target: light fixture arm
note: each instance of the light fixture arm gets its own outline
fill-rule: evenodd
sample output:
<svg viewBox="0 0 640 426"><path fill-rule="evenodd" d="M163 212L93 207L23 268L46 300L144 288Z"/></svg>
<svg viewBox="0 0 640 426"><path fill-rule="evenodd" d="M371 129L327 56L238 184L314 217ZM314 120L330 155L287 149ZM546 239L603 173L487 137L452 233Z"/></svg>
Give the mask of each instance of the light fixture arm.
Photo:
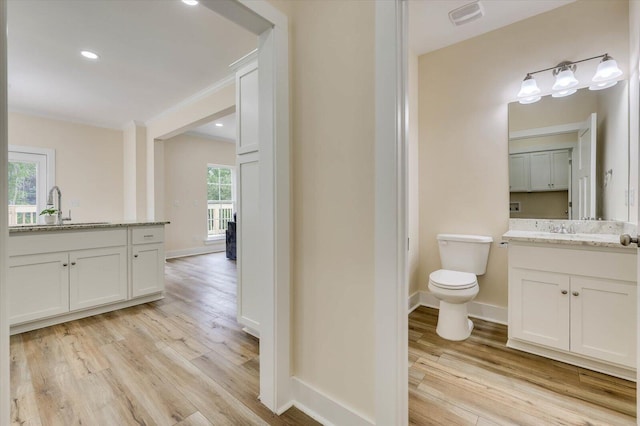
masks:
<svg viewBox="0 0 640 426"><path fill-rule="evenodd" d="M556 70L560 68L567 67L573 67L577 64L599 58L609 57L608 53L607 53L576 61L564 61L560 63L555 66L527 73L528 76L539 73L552 70L557 74ZM573 71L576 69L574 68L571 70Z"/></svg>

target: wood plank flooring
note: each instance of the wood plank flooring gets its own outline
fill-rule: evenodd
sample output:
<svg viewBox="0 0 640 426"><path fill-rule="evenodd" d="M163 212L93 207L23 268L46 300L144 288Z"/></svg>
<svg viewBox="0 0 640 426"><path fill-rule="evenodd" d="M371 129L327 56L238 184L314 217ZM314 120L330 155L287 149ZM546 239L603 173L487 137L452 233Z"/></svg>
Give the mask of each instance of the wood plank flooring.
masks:
<svg viewBox="0 0 640 426"><path fill-rule="evenodd" d="M507 330L505 326L474 319L475 328L470 338L462 342L453 342L442 339L435 333L438 310L420 307L409 316L409 424L423 425L636 425L636 387L634 383L552 360L506 348Z"/></svg>
<svg viewBox="0 0 640 426"><path fill-rule="evenodd" d="M181 425L314 425L319 424L294 408L276 417L258 401L259 385L258 340L242 332L236 321L236 263L227 260L223 253L170 260L166 264L166 298L160 301L21 334L11 337L11 365L12 425Z"/></svg>
<svg viewBox="0 0 640 426"><path fill-rule="evenodd" d="M291 409L281 416L275 416L258 401L259 383L258 340L242 332L236 321L236 280L235 263L229 261L221 253L171 260L166 265L167 296L160 301L17 335L11 338L11 375L12 419L13 425L266 425L314 425L318 423L296 409ZM506 327L476 319L473 335L464 342L448 342L436 335L437 310L421 307L411 314L409 320L409 419L413 425L635 425L635 384L580 368L506 348Z"/></svg>

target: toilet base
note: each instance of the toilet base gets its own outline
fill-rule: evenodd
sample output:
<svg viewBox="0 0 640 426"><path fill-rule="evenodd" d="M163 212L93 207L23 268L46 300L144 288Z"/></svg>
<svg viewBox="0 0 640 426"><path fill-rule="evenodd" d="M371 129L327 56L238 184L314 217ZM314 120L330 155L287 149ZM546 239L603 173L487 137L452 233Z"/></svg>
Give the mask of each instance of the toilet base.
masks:
<svg viewBox="0 0 640 426"><path fill-rule="evenodd" d="M459 341L467 339L470 335L473 328L473 322L468 318L467 303L455 304L449 303L441 300L436 331L439 336L445 339L455 341Z"/></svg>

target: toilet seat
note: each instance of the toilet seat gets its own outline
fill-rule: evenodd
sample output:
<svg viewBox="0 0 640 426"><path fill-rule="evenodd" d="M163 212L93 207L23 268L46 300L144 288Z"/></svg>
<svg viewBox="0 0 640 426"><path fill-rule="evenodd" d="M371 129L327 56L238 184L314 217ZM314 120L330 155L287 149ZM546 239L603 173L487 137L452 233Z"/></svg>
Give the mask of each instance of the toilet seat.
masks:
<svg viewBox="0 0 640 426"><path fill-rule="evenodd" d="M450 290L460 290L472 288L477 285L477 278L475 274L463 272L441 269L430 274L429 278L432 285L439 288Z"/></svg>

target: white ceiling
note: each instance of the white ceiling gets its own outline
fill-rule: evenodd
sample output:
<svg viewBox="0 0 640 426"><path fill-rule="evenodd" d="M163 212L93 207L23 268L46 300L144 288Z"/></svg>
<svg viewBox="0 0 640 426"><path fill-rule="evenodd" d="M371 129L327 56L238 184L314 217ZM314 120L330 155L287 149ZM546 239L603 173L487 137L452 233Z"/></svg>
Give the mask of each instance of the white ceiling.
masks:
<svg viewBox="0 0 640 426"><path fill-rule="evenodd" d="M8 0L9 39L8 43L9 110L120 129L131 120L144 122L229 75L228 65L253 50L257 44L257 37L202 6L189 7L178 0ZM574 0L480 0L486 13L483 18L459 27L454 26L448 19L448 12L471 1L467 0L409 0L410 44L415 53L421 54L444 47L569 3ZM223 127L203 126L191 131L226 140L235 139L235 123ZM78 54L81 49L93 50L100 55L99 61L88 61Z"/></svg>
<svg viewBox="0 0 640 426"><path fill-rule="evenodd" d="M192 134L192 135L235 143L236 139L236 115L235 112L215 120L211 122L193 129L186 133ZM222 124L222 127L216 126L216 124Z"/></svg>
<svg viewBox="0 0 640 426"><path fill-rule="evenodd" d="M472 2L472 0L409 0L409 45L415 54L420 55L463 41L544 12L548 11L575 1L576 0L480 0L485 13L482 18L460 26L455 26L449 19L448 13L452 10Z"/></svg>
<svg viewBox="0 0 640 426"><path fill-rule="evenodd" d="M8 73L10 110L119 129L132 120L144 122L228 76L230 64L256 48L257 37L201 5L190 7L178 0L8 0ZM98 61L88 61L79 55L81 49L93 50L101 56Z"/></svg>

